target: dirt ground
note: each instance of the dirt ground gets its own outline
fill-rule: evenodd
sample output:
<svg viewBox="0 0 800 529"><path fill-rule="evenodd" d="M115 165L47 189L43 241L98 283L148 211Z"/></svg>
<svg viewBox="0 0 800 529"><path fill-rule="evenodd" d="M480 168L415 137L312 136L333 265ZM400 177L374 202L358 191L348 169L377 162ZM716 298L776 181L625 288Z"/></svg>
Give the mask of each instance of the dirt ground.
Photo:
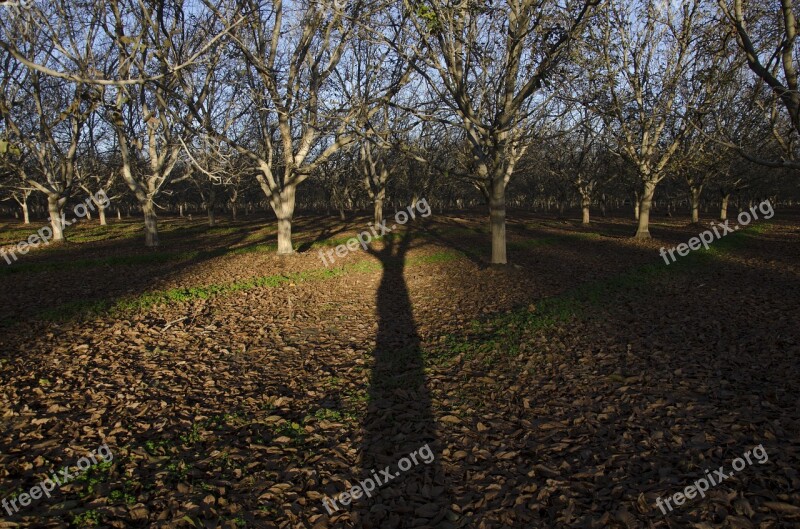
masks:
<svg viewBox="0 0 800 529"><path fill-rule="evenodd" d="M294 228L300 254L277 257L273 221L224 222L214 229L180 219L164 220L160 250L141 249L139 224L81 225L71 232L73 242L37 250L0 269L0 408L0 499L14 499L19 510L0 508L0 527L467 528L800 528L800 338L800 212L781 212L713 243L711 251L696 251L667 266L658 251L685 242L709 226L690 226L685 218L655 219L651 241L635 241L630 218L598 219L587 228L574 221L514 212L509 218L509 266L488 267L489 238L482 215L433 215L326 266L318 255L367 228L366 216L345 221L303 216ZM20 495L105 444L113 455L24 507ZM722 467L727 479L666 512L656 505ZM364 497L342 502L341 494L388 467L394 477ZM5 245L34 230L17 225L0 227ZM746 451L751 461L740 470L731 470Z"/></svg>

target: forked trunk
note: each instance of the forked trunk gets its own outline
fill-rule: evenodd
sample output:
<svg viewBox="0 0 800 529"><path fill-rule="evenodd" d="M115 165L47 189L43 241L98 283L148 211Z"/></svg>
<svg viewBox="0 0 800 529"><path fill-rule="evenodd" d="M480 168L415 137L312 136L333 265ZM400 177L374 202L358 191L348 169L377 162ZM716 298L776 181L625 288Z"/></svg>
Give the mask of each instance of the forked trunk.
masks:
<svg viewBox="0 0 800 529"><path fill-rule="evenodd" d="M147 201L142 207L144 216L145 234L145 243L146 247L155 247L159 246L159 239L157 225L157 217L154 203L151 201Z"/></svg>
<svg viewBox="0 0 800 529"><path fill-rule="evenodd" d="M62 220L62 209L65 201L59 199L58 195L48 195L48 211L50 216L49 218L53 235L52 240L55 242L65 241Z"/></svg>
<svg viewBox="0 0 800 529"><path fill-rule="evenodd" d="M651 238L649 230L649 221L652 203L656 187L656 183L650 180L645 182L639 208L638 226L635 238L642 239L647 239Z"/></svg>
<svg viewBox="0 0 800 529"><path fill-rule="evenodd" d="M492 180L492 185L490 203L490 220L492 247L492 251L491 264L507 264L506 243L506 230L505 221L506 217L505 202L505 185L503 177L495 176Z"/></svg>

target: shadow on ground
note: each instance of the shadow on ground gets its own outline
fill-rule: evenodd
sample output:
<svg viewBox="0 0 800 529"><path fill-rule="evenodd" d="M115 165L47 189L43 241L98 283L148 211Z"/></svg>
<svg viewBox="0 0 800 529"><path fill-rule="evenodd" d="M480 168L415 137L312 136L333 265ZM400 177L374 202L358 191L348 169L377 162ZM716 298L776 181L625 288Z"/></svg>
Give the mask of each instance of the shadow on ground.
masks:
<svg viewBox="0 0 800 529"><path fill-rule="evenodd" d="M385 484L376 488L372 499L357 503L353 520L361 527L447 527L445 519L450 502L446 480L440 464L441 446L437 440L436 425L431 406L431 397L427 386L419 336L404 275L407 253L414 237L409 229L401 235L388 238L381 250L369 250L370 254L380 260L383 269L376 300L378 327L369 390L369 402L367 414L362 424L363 432L360 467L362 476L376 476Z"/></svg>

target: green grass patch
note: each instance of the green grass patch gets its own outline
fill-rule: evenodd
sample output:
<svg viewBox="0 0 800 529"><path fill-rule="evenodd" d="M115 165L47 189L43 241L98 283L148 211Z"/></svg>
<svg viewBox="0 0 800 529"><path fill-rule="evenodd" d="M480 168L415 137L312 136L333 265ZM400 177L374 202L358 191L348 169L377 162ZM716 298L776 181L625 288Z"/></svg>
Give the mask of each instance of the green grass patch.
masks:
<svg viewBox="0 0 800 529"><path fill-rule="evenodd" d="M302 272L255 277L224 284L213 284L204 286L186 287L157 291L147 292L140 295L114 301L106 299L96 300L77 300L40 312L38 316L44 320L63 321L79 316L91 317L107 313L117 314L149 310L156 306L204 299L261 288L273 288L284 284L314 281L323 281L351 273L366 273L382 270L383 264L370 260L364 260L355 263L334 268L316 269ZM443 263L458 259L458 255L451 252L440 252L435 254L407 259L405 264L410 266L428 263Z"/></svg>
<svg viewBox="0 0 800 529"><path fill-rule="evenodd" d="M503 356L516 356L520 350L520 345L526 337L585 316L590 310L594 312L612 300L616 302L627 297L640 298L639 294L644 290L650 291L653 282L671 273L693 273L700 267L708 266L725 255L746 246L748 237L754 234L763 234L770 230L769 226L761 225L758 230L748 229L742 230L716 241L708 250L695 251L668 266L661 261L637 267L630 271L610 278L586 283L559 295L545 298L535 304L490 317L486 320L473 323L472 330L462 335L446 335L443 346L434 347L425 352L426 361L435 364L444 363L461 354L466 358L482 358L490 365Z"/></svg>

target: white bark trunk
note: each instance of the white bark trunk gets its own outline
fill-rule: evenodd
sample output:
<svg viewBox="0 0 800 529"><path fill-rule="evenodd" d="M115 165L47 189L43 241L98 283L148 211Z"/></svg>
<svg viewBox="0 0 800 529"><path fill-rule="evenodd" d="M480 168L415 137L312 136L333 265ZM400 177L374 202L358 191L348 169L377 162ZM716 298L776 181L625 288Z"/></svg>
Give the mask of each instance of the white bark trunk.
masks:
<svg viewBox="0 0 800 529"><path fill-rule="evenodd" d="M581 202L582 210L582 225L590 225L590 209L591 199L587 196L582 196L582 204Z"/></svg>
<svg viewBox="0 0 800 529"><path fill-rule="evenodd" d="M29 209L27 202L27 199L22 202L21 206L23 214L23 221L25 225L30 224L30 220Z"/></svg>
<svg viewBox="0 0 800 529"><path fill-rule="evenodd" d="M720 221L724 221L728 219L728 210L729 204L730 194L725 194L722 198L720 214Z"/></svg>
<svg viewBox="0 0 800 529"><path fill-rule="evenodd" d="M107 225L106 214L106 207L101 204L97 204L99 217L100 225L105 226Z"/></svg>
<svg viewBox="0 0 800 529"><path fill-rule="evenodd" d="M274 195L271 204L275 212L278 219L278 255L289 255L294 253L291 237L292 233L292 222L295 205L296 187L287 185L281 193Z"/></svg>
<svg viewBox="0 0 800 529"><path fill-rule="evenodd" d="M59 242L64 241L64 234L61 215L64 201L59 199L59 197L55 195L48 195L48 210L50 217L50 222L53 235L52 240L55 242Z"/></svg>

